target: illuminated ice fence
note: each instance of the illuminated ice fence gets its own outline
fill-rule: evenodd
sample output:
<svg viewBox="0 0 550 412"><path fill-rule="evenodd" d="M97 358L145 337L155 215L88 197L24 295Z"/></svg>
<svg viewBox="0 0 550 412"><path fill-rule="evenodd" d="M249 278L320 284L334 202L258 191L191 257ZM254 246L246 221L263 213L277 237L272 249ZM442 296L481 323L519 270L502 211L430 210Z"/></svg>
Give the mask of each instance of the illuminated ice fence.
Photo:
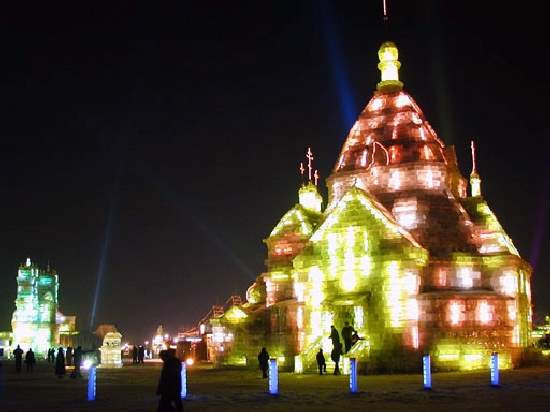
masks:
<svg viewBox="0 0 550 412"><path fill-rule="evenodd" d="M350 392L353 393L357 393L358 391L357 370L357 359L353 358L350 358Z"/></svg>
<svg viewBox="0 0 550 412"><path fill-rule="evenodd" d="M93 366L89 369L88 376L87 397L88 402L89 401L94 401L96 398L96 368L97 367Z"/></svg>
<svg viewBox="0 0 550 412"><path fill-rule="evenodd" d="M187 396L187 388L186 369L186 362L181 362L181 399L185 399Z"/></svg>
<svg viewBox="0 0 550 412"><path fill-rule="evenodd" d="M423 356L423 386L425 390L429 390L432 388L431 375L431 359L429 354Z"/></svg>
<svg viewBox="0 0 550 412"><path fill-rule="evenodd" d="M496 387L500 386L499 385L499 362L498 353L494 351L491 355L490 362L490 370L491 386Z"/></svg>
<svg viewBox="0 0 550 412"><path fill-rule="evenodd" d="M272 357L269 361L269 378L268 382L269 388L269 393L272 395L278 395L279 393L278 380L278 370L277 359L273 358Z"/></svg>

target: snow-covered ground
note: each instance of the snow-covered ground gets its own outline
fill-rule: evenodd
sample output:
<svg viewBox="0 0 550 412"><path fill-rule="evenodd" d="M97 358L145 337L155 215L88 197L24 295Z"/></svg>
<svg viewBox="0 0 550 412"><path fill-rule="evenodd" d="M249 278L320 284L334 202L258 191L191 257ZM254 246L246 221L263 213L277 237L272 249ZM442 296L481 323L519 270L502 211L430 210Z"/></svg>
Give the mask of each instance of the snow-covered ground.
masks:
<svg viewBox="0 0 550 412"><path fill-rule="evenodd" d="M251 410L272 411L424 411L550 411L550 368L530 368L501 372L501 388L492 388L489 384L489 373L433 373L433 391L423 391L421 374L359 376L359 394L349 394L348 376L280 374L280 395L276 397L267 394L267 381L260 378L258 373L247 371L215 371L201 366L190 369L188 376L190 399L184 402L185 411L247 411ZM86 402L86 374L82 380L73 380L67 376L61 379L56 378L50 365L43 363L39 364L34 374L15 374L13 362L4 362L0 378L0 412L55 411L155 411L157 402L155 391L160 368L160 364L148 364L141 366L130 365L118 370L98 370L97 401Z"/></svg>

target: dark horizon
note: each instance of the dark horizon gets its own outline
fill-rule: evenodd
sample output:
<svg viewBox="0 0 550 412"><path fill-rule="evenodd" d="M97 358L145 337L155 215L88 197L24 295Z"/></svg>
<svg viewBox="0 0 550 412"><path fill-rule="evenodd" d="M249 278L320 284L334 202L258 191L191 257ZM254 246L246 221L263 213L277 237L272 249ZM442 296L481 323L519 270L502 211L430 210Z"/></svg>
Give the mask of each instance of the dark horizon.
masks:
<svg viewBox="0 0 550 412"><path fill-rule="evenodd" d="M347 2L249 3L182 6L178 8L141 8L128 1L103 9L42 7L32 10L5 10L0 27L5 41L1 74L3 121L0 127L3 145L1 162L3 234L0 245L0 331L10 329L18 265L28 257L45 267L48 262L59 272L61 311L76 315L79 330L88 330L102 254L105 259L95 323L115 323L126 341L149 339L160 322L172 333L197 321L216 303L223 303L231 294L243 295L255 277L264 270L265 247L262 242L286 211L296 203L300 178L297 167L311 145L321 177L321 188L326 201L325 179L329 175L353 121L368 102L379 79L377 52L382 40L394 40L400 50L400 77L443 142L456 148L460 169L466 177L471 167L469 143L473 137L477 145L477 160L484 196L525 260L535 265L532 280L535 321L550 310L544 291L550 288L547 226L550 179L546 134L546 100L550 87L544 68L546 44L545 17L526 8L470 2L451 4L434 1L389 1L390 28L384 27L380 2ZM109 225L109 244L104 244Z"/></svg>

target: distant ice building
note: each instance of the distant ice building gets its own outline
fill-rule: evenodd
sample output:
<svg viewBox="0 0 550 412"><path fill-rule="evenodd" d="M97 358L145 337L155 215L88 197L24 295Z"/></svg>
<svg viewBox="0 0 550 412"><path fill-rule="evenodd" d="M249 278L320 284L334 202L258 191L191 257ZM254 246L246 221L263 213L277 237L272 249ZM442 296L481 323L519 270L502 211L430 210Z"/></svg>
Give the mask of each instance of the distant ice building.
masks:
<svg viewBox="0 0 550 412"><path fill-rule="evenodd" d="M25 350L32 348L37 354L45 354L50 347L61 345L61 335L68 337L76 333L75 326L76 318L72 316L65 316L59 312L59 277L56 271L48 267L44 271L28 258L26 262L19 267L17 279L18 288L15 302L16 308L12 317L12 347L19 345Z"/></svg>

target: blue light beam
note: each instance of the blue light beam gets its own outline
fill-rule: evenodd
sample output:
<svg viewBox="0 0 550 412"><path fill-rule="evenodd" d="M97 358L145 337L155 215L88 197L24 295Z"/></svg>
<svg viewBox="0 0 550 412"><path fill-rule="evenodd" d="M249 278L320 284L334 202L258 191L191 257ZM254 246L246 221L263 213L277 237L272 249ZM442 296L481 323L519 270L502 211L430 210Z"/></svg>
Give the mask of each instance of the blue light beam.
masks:
<svg viewBox="0 0 550 412"><path fill-rule="evenodd" d="M350 84L344 64L344 60L332 19L328 1L325 0L321 2L321 16L323 33L326 43L330 68L335 82L339 99L341 114L347 131L353 126L357 114L355 102L353 96Z"/></svg>
<svg viewBox="0 0 550 412"><path fill-rule="evenodd" d="M112 228L116 210L118 198L120 182L120 178L123 162L121 161L114 179L110 202L109 211L105 230L105 234L100 256L96 278L96 284L90 319L90 330L92 329L95 323L99 293L101 288L101 283L105 273L111 237Z"/></svg>

